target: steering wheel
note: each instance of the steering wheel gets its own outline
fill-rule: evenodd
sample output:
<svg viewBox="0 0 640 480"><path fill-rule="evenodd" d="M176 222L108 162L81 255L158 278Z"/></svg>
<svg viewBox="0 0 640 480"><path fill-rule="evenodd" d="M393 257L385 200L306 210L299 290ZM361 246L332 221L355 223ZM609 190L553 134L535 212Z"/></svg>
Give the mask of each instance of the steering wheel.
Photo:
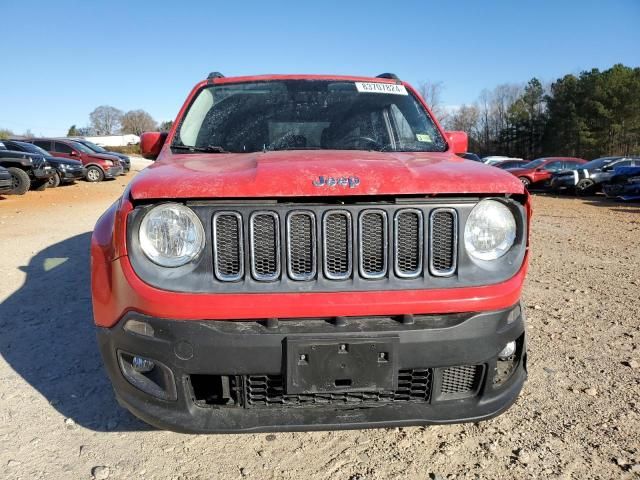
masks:
<svg viewBox="0 0 640 480"><path fill-rule="evenodd" d="M382 150L383 146L380 142L373 138L372 137L355 135L351 135L340 140L341 142L348 143L351 141L362 141L375 146L377 150Z"/></svg>

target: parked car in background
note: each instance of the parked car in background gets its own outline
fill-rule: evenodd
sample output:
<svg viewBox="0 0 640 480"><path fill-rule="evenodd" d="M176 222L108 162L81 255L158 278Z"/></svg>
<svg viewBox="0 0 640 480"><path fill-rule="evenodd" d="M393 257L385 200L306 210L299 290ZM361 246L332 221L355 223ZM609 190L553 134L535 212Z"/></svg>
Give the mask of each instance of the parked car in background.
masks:
<svg viewBox="0 0 640 480"><path fill-rule="evenodd" d="M53 157L45 150L31 143L13 140L2 141L7 148L14 151L18 151L42 155L55 171L53 175L49 179L47 187L53 188L58 186L63 183L72 183L77 180L84 178L86 171L81 162L77 160L73 160L60 157Z"/></svg>
<svg viewBox="0 0 640 480"><path fill-rule="evenodd" d="M574 191L578 195L588 195L596 193L602 188L602 184L608 182L614 175L614 170L618 167L622 167L640 165L640 157L611 156L599 158L586 163L570 171L555 173L550 182L550 186L553 190L558 191L569 190Z"/></svg>
<svg viewBox="0 0 640 480"><path fill-rule="evenodd" d="M129 172L131 167L130 159L127 155L116 152L110 151L88 140L81 138L72 137L68 138L87 147L96 153L110 155L118 157L121 161L123 168L125 172Z"/></svg>
<svg viewBox="0 0 640 480"><path fill-rule="evenodd" d="M6 194L10 192L13 188L12 176L10 172L4 167L0 167L0 194Z"/></svg>
<svg viewBox="0 0 640 480"><path fill-rule="evenodd" d="M488 157L483 157L482 160L485 164L492 165L508 160L523 160L523 159L515 157L501 156L486 156Z"/></svg>
<svg viewBox="0 0 640 480"><path fill-rule="evenodd" d="M633 200L640 200L640 162L636 162L636 166L624 166L615 168L613 177L607 182L602 185L603 191L608 198L615 198L626 201Z"/></svg>
<svg viewBox="0 0 640 480"><path fill-rule="evenodd" d="M85 179L90 182L97 182L105 179L114 178L124 173L124 171L119 159L115 156L95 153L87 147L79 143L72 140L40 138L25 140L47 151L57 157L63 157L81 161L86 169Z"/></svg>
<svg viewBox="0 0 640 480"><path fill-rule="evenodd" d="M470 152L465 152L467 153L459 154L460 157L470 160L474 161L481 162L483 161L481 157L480 158L477 154Z"/></svg>
<svg viewBox="0 0 640 480"><path fill-rule="evenodd" d="M12 177L12 189L7 193L18 195L23 195L31 188L39 190L46 188L48 182L54 171L45 159L43 155L11 150L6 147L4 142L0 141L0 165L8 170Z"/></svg>
<svg viewBox="0 0 640 480"><path fill-rule="evenodd" d="M501 169L505 169L518 168L523 166L530 162L526 160L511 159L507 160L502 160L496 162L490 165Z"/></svg>
<svg viewBox="0 0 640 480"><path fill-rule="evenodd" d="M587 163L586 160L572 157L543 157L527 163L521 167L508 169L507 171L518 177L525 187L530 188L531 186L540 187L547 187L553 174L564 170L568 170L577 168L581 165Z"/></svg>

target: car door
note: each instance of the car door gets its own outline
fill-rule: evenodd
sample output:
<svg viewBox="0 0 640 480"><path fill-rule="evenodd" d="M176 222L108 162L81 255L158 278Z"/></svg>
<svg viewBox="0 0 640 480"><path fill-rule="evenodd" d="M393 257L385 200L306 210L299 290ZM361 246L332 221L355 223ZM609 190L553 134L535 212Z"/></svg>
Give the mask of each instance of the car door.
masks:
<svg viewBox="0 0 640 480"><path fill-rule="evenodd" d="M62 142L55 141L53 144L53 152L55 156L72 159L78 159L77 155L73 155L74 150L68 145Z"/></svg>
<svg viewBox="0 0 640 480"><path fill-rule="evenodd" d="M563 169L564 163L563 161L550 161L544 165L541 169L537 169L534 173L534 180L536 184L541 182L545 183L549 181L553 173L561 171Z"/></svg>
<svg viewBox="0 0 640 480"><path fill-rule="evenodd" d="M52 153L52 142L48 140L33 140L32 143L48 152Z"/></svg>

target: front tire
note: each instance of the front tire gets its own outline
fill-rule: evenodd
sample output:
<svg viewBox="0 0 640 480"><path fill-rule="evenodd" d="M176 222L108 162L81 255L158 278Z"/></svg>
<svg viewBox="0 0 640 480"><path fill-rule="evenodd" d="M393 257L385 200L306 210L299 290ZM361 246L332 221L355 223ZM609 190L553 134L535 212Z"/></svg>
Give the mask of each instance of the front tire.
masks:
<svg viewBox="0 0 640 480"><path fill-rule="evenodd" d="M87 168L86 177L87 181L94 183L95 182L101 182L104 178L104 172L99 167L95 166L91 166Z"/></svg>
<svg viewBox="0 0 640 480"><path fill-rule="evenodd" d="M47 187L50 188L55 188L59 186L61 182L60 176L57 172L51 177L50 177L47 183Z"/></svg>
<svg viewBox="0 0 640 480"><path fill-rule="evenodd" d="M595 187L595 182L590 179L583 179L578 182L575 188L577 195L581 196L585 196L594 193Z"/></svg>
<svg viewBox="0 0 640 480"><path fill-rule="evenodd" d="M526 177L519 177L519 179L525 188L527 189L530 187L531 183L531 181Z"/></svg>
<svg viewBox="0 0 640 480"><path fill-rule="evenodd" d="M9 193L13 195L23 195L30 189L31 185L31 181L28 174L24 171L19 168L15 167L10 167L6 169L11 173L12 179L12 188Z"/></svg>

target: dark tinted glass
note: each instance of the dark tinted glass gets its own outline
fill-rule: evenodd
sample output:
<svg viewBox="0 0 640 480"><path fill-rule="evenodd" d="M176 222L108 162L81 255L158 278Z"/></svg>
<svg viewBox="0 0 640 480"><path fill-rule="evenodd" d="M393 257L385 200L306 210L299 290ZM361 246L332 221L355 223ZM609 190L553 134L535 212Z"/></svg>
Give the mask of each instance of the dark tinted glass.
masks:
<svg viewBox="0 0 640 480"><path fill-rule="evenodd" d="M40 140L36 140L32 143L35 145L41 148L42 148L46 151L51 151L51 142L49 141Z"/></svg>
<svg viewBox="0 0 640 480"><path fill-rule="evenodd" d="M71 154L73 150L72 148L65 144L61 142L55 142L55 144L54 151L60 153L67 154Z"/></svg>

